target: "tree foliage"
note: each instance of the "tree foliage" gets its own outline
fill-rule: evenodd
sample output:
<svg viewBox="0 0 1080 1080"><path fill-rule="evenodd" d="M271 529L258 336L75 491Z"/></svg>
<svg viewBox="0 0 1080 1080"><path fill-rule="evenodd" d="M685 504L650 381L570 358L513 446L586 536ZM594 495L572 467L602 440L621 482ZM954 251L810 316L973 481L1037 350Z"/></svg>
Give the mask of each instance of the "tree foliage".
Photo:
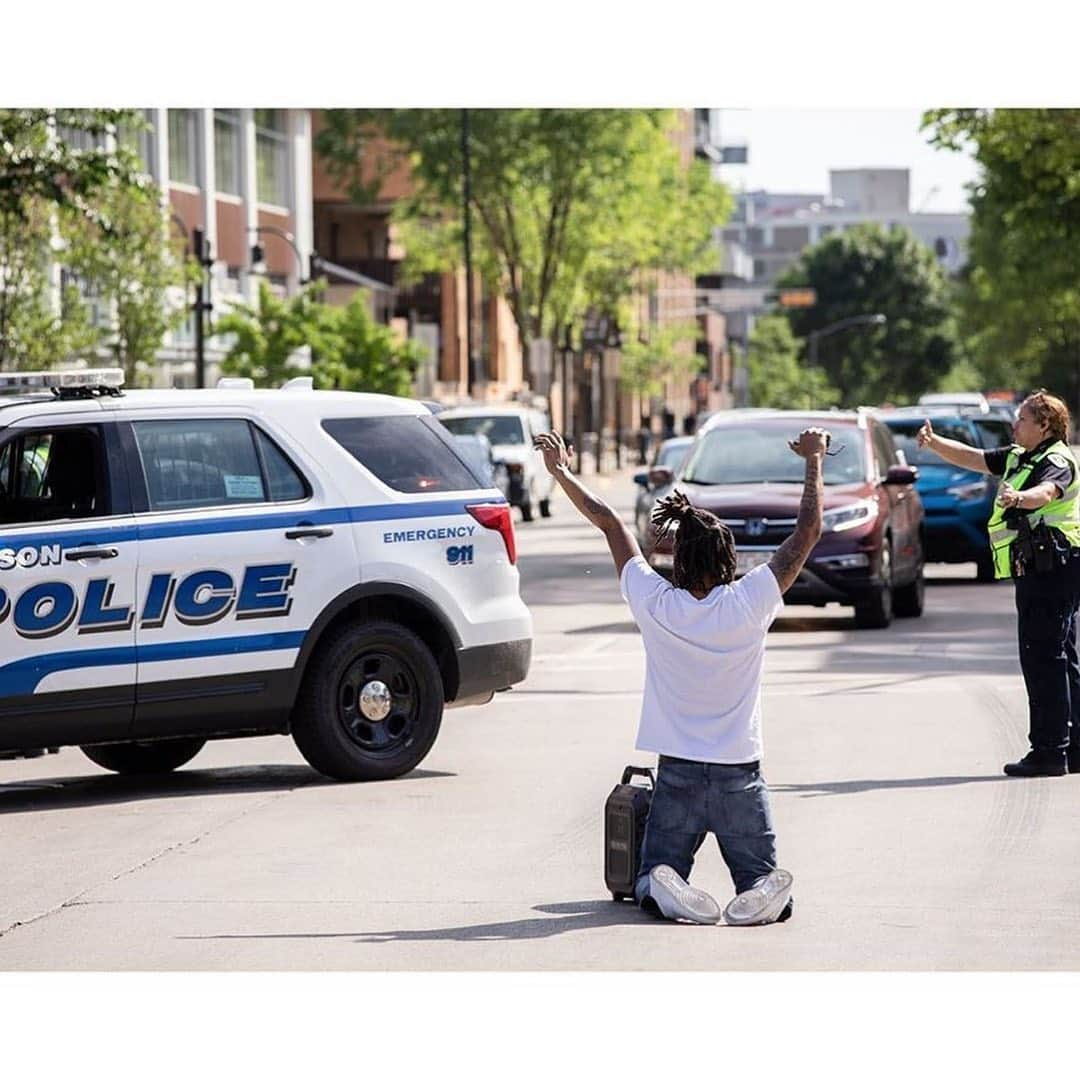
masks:
<svg viewBox="0 0 1080 1080"><path fill-rule="evenodd" d="M0 111L0 367L46 368L60 361L91 354L108 344L133 381L137 365L151 364L165 332L179 317L186 272L182 256L166 245L159 191L143 176L137 156L122 134L143 124L133 110L75 109L9 109ZM115 316L112 327L94 326L74 281L81 281ZM56 276L63 266L67 283L57 289Z"/></svg>
<svg viewBox="0 0 1080 1080"><path fill-rule="evenodd" d="M961 289L960 324L973 359L987 384L1019 390L1041 385L1080 402L1080 109L933 110L925 114L923 126L936 146L957 150L970 148L981 170L971 189L972 227L969 244L969 269Z"/></svg>
<svg viewBox="0 0 1080 1080"><path fill-rule="evenodd" d="M815 306L787 312L794 333L803 339L844 319L857 315L884 314L888 320L884 326L860 326L818 338L818 362L831 385L839 388L843 406L912 401L924 390L935 388L948 373L957 357L956 335L948 283L932 252L906 228L861 224L839 234L833 233L803 252L798 262L776 281L779 287L808 286L817 291Z"/></svg>
<svg viewBox="0 0 1080 1080"><path fill-rule="evenodd" d="M715 258L711 231L729 215L731 198L701 162L685 167L669 135L676 118L671 111L582 109L471 109L469 141L475 264L491 288L507 299L525 348L535 336L548 336L592 305L610 313L633 288L639 271L667 269L694 273L710 269ZM381 178L407 156L415 186L414 195L399 202L394 212L412 274L457 268L462 263L462 111L416 108L411 110L333 110L315 143L333 173L359 202L370 199Z"/></svg>
<svg viewBox="0 0 1080 1080"><path fill-rule="evenodd" d="M791 409L827 408L839 402L841 393L829 383L822 369L809 369L800 359L800 344L792 332L788 319L781 315L768 315L757 320L750 338L746 361L750 405L756 407Z"/></svg>
<svg viewBox="0 0 1080 1080"><path fill-rule="evenodd" d="M689 381L700 368L701 360L693 348L698 335L698 327L692 322L658 324L652 326L647 339L630 332L623 341L618 378L624 389L645 396L658 396L664 393L666 383L670 380L678 384Z"/></svg>
<svg viewBox="0 0 1080 1080"><path fill-rule="evenodd" d="M345 307L330 306L319 300L325 284L316 282L286 300L275 295L266 283L261 281L256 305L238 305L216 322L215 335L233 337L221 369L225 374L249 377L259 386L276 387L296 375L311 375L317 389L337 389L407 395L421 352L415 342L399 341L392 330L378 323L370 312L366 295L359 290Z"/></svg>

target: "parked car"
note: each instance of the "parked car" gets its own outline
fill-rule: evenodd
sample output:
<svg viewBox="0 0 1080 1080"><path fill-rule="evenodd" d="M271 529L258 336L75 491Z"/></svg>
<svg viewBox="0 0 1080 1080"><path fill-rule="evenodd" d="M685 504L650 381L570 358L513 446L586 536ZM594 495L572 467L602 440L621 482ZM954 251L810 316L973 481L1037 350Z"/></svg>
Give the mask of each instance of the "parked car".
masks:
<svg viewBox="0 0 1080 1080"><path fill-rule="evenodd" d="M531 521L537 508L543 518L551 515L550 497L554 486L554 480L544 467L542 457L532 446L535 435L550 430L550 422L546 413L518 406L478 406L456 407L442 411L437 418L453 434L483 434L491 443L496 461L505 464L509 480L508 498L511 504L520 508L523 521Z"/></svg>
<svg viewBox="0 0 1080 1080"><path fill-rule="evenodd" d="M635 524L639 541L643 542L648 528L649 515L656 500L655 489L668 483L677 472L694 440L694 436L681 436L664 440L658 447L649 468L637 471L634 475L634 483L642 488L637 496L635 508Z"/></svg>
<svg viewBox="0 0 1080 1080"><path fill-rule="evenodd" d="M918 400L918 406L923 407L934 407L973 408L983 413L987 413L991 410L987 398L981 392L941 392L922 394Z"/></svg>
<svg viewBox="0 0 1080 1080"><path fill-rule="evenodd" d="M677 486L693 504L716 513L732 530L737 548L737 577L769 560L780 543L794 530L801 495L804 465L786 444L807 426L823 426L832 432L832 455L824 460L824 532L793 587L785 594L786 603L822 606L835 603L854 606L858 628L887 627L894 616L921 616L924 600L923 563L923 508L914 485L918 471L900 462L890 431L871 411L814 413L736 410L715 416L703 427L679 472ZM642 550L653 567L669 576L673 562L671 539L659 541L650 523ZM655 495L666 495L675 485L673 476Z"/></svg>
<svg viewBox="0 0 1080 1080"><path fill-rule="evenodd" d="M916 407L884 413L880 418L890 429L898 447L908 463L919 469L917 488L925 509L926 557L928 561L948 563L975 562L977 580L994 581L994 570L986 529L996 495L998 480L994 476L961 468L946 461L930 450L919 448L915 435L928 417L937 434L979 449L991 449L1012 444L1012 428L1006 421L990 414L973 413L969 410Z"/></svg>
<svg viewBox="0 0 1080 1080"><path fill-rule="evenodd" d="M490 486L497 487L508 499L509 477L505 464L496 460L490 440L484 435L459 435L451 434L450 436L457 451L483 480Z"/></svg>

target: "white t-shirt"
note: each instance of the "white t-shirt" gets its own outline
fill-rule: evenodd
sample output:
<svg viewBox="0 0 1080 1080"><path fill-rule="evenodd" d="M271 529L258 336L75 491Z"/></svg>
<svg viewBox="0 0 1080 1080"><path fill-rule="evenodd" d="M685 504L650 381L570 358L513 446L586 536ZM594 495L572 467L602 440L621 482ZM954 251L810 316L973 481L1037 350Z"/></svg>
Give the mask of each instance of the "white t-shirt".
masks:
<svg viewBox="0 0 1080 1080"><path fill-rule="evenodd" d="M760 688L767 629L784 605L776 578L768 564L755 568L733 584L718 586L700 601L688 591L674 587L638 556L625 563L620 580L621 590L640 629L646 653L646 674L637 749L700 761L735 765L762 759Z"/></svg>

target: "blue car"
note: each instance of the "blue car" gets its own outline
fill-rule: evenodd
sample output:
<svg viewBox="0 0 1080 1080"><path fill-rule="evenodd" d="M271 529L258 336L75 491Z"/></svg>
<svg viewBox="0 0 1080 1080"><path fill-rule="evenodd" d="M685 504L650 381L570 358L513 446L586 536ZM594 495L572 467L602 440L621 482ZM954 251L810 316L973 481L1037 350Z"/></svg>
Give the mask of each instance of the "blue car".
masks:
<svg viewBox="0 0 1080 1080"><path fill-rule="evenodd" d="M993 476L960 468L917 446L916 434L926 418L930 420L936 434L984 450L1010 445L1013 441L1011 425L1002 417L954 409L915 408L880 413L880 418L891 430L898 450L902 451L909 465L917 466L919 475L916 485L925 510L925 556L928 562L976 562L978 581L994 581L994 573L986 528L996 494L998 480Z"/></svg>

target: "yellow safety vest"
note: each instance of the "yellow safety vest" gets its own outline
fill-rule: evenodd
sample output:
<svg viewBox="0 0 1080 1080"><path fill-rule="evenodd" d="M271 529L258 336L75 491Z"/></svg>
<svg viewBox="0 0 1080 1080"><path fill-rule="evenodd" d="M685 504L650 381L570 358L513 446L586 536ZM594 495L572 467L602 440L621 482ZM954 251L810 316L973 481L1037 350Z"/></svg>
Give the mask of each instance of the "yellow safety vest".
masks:
<svg viewBox="0 0 1080 1080"><path fill-rule="evenodd" d="M1058 454L1067 459L1072 467L1072 481L1061 497L1053 500L1037 510L1025 512L1032 526L1041 521L1058 530L1072 547L1080 547L1080 466L1068 445L1058 440L1021 466L1019 462L1023 452L1014 447L1009 451L1002 479L1018 490L1030 475L1034 467L1051 454ZM993 557L996 580L1011 577L1011 546L1017 535L1016 531L1005 524L1005 509L996 503L987 525Z"/></svg>

